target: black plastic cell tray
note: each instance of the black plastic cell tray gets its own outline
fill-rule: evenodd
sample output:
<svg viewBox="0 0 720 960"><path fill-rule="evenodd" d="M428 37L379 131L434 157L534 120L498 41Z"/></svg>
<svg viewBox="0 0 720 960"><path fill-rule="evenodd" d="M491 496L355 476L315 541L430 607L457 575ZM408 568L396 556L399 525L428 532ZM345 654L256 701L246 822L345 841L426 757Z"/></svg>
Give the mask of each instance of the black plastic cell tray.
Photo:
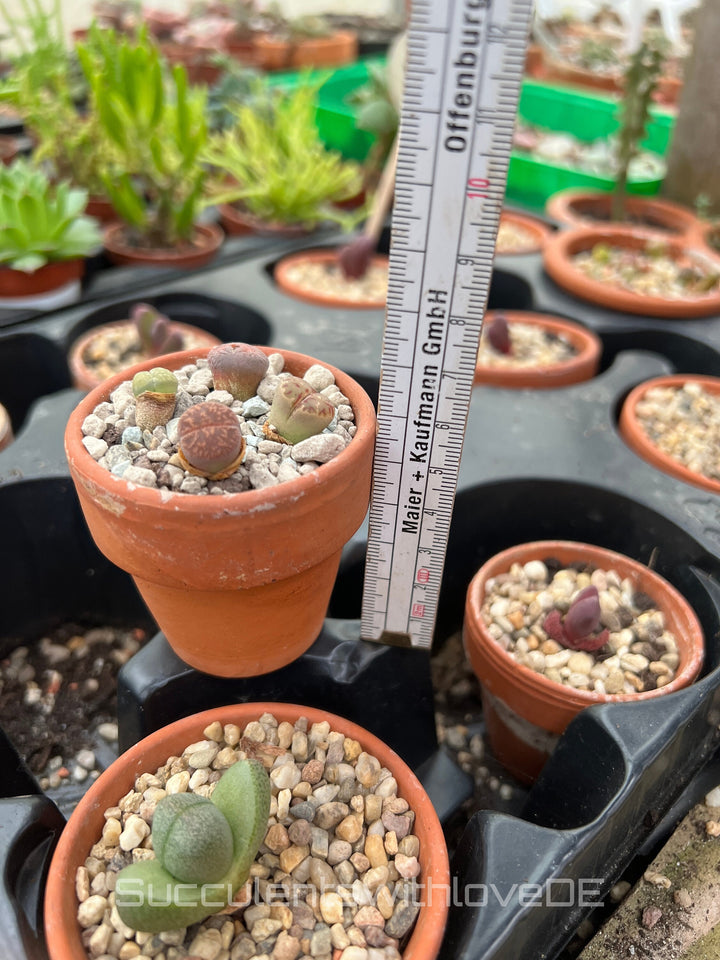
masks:
<svg viewBox="0 0 720 960"><path fill-rule="evenodd" d="M601 373L589 383L548 391L518 391L478 387L473 391L436 630L438 644L460 627L467 584L480 564L499 549L534 538L565 538L591 541L650 563L688 598L701 620L708 644L703 677L692 687L656 701L591 708L573 722L541 776L514 816L486 810L472 818L452 860L456 888L441 960L537 960L556 957L592 905L578 896L581 879L601 898L669 814L683 809L717 746L720 709L720 498L658 472L630 451L619 437L616 418L623 399L636 383L667 372L720 375L720 318L667 320L612 313L566 295L545 276L539 255L497 257L489 306L552 312L583 322L602 336L604 351ZM18 438L0 457L0 521L4 534L0 560L7 592L0 637L28 638L62 619L102 613L105 622L147 616L130 580L100 556L85 530L63 457L62 436L67 415L80 397L69 386L64 354L71 340L89 324L123 315L127 286L121 294L0 329L0 377L7 370L16 395L1 399L11 410ZM468 788L434 743L426 655L358 641L365 531L361 529L345 550L325 629L310 653L290 672L310 703L335 698L353 717L389 737L426 777L437 804L449 813ZM197 274L160 280L133 292L231 339L251 339L242 332L252 328L257 341L295 349L344 368L377 396L383 325L383 311L334 310L287 298L272 282L272 266L282 252L302 244L266 249ZM241 684L198 677L177 659L159 634L121 671L121 736L124 744L191 709L262 693L291 700L284 671ZM371 676L378 685L371 715L363 705ZM382 656L395 674L394 687L379 679ZM538 884L541 904L529 902L528 883ZM6 894L3 910L17 916L15 901ZM320 677L333 689L322 695Z"/></svg>

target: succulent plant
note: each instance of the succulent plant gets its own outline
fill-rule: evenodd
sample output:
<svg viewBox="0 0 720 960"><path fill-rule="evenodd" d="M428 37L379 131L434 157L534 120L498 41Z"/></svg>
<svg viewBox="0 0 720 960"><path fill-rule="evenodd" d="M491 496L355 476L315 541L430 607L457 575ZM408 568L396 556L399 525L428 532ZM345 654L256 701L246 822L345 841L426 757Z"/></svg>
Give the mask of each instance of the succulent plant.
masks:
<svg viewBox="0 0 720 960"><path fill-rule="evenodd" d="M295 444L321 432L332 420L335 414L335 407L327 398L318 393L305 381L298 377L290 376L281 379L278 384L267 420L279 438L289 443Z"/></svg>
<svg viewBox="0 0 720 960"><path fill-rule="evenodd" d="M229 392L235 399L244 401L255 395L258 386L267 371L269 362L265 353L257 347L242 343L228 343L211 348L207 357L215 388Z"/></svg>
<svg viewBox="0 0 720 960"><path fill-rule="evenodd" d="M492 319L487 328L487 339L491 346L499 353L508 355L512 353L512 345L510 337L509 326L505 317L501 315L497 315Z"/></svg>
<svg viewBox="0 0 720 960"><path fill-rule="evenodd" d="M180 333L172 330L171 321L149 304L139 303L134 306L131 315L139 336L143 352L149 356L157 356L183 349L183 339Z"/></svg>
<svg viewBox="0 0 720 960"><path fill-rule="evenodd" d="M599 631L601 615L598 590L595 586L591 585L578 592L564 616L556 609L549 612L544 621L543 628L550 637L563 646L574 650L593 651L598 650L608 642L610 632L606 629Z"/></svg>
<svg viewBox="0 0 720 960"><path fill-rule="evenodd" d="M186 927L224 909L245 882L266 832L270 806L270 780L261 763L248 759L238 761L222 775L210 799L187 793L166 796L159 801L153 815L152 838L156 859L137 862L119 871L116 884L116 905L122 921L135 930L154 933Z"/></svg>
<svg viewBox="0 0 720 960"><path fill-rule="evenodd" d="M213 401L206 401L192 406L183 413L178 424L178 454L183 468L193 474L213 480L225 479L234 473L243 460L246 443L241 431L238 417L224 404Z"/></svg>
<svg viewBox="0 0 720 960"><path fill-rule="evenodd" d="M136 424L143 430L152 430L157 426L166 424L172 417L175 407L178 382L174 374L170 371L160 366L147 371L140 371L132 378L133 393L136 398Z"/></svg>

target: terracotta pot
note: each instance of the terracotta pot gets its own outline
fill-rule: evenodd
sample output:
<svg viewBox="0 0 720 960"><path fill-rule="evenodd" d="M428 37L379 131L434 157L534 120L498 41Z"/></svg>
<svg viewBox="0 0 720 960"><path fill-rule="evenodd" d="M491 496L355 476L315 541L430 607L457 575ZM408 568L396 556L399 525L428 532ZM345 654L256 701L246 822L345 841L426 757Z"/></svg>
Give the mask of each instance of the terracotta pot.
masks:
<svg viewBox="0 0 720 960"><path fill-rule="evenodd" d="M694 298L671 299L658 296L644 295L590 278L577 269L572 261L573 256L583 251L590 250L599 243L631 249L641 249L650 241L657 241L659 235L618 225L603 227L577 227L558 232L546 244L543 255L545 270L556 283L574 296L614 310L646 316L688 318L720 313L720 289ZM720 271L720 259L707 255L700 250L689 246L683 239L668 238L663 241L670 255L676 258L688 256Z"/></svg>
<svg viewBox="0 0 720 960"><path fill-rule="evenodd" d="M492 752L520 781L528 783L535 779L554 748L557 739L580 711L594 704L654 699L688 686L699 675L704 655L704 643L701 625L689 604L671 584L643 565L625 556L603 548L575 542L549 540L521 544L498 553L484 564L472 579L467 592L463 637L467 655L481 685L483 710ZM603 569L615 569L622 578L630 577L637 590L648 594L664 614L667 627L675 636L679 647L680 661L675 677L664 687L642 693L611 695L575 689L552 681L516 661L490 636L481 613L487 579L508 571L513 564L555 557L564 565L579 561Z"/></svg>
<svg viewBox="0 0 720 960"><path fill-rule="evenodd" d="M50 262L31 274L5 267L0 268L0 298L25 298L47 293L60 288L74 281L80 280L84 271L84 261L80 259Z"/></svg>
<svg viewBox="0 0 720 960"><path fill-rule="evenodd" d="M551 83L560 83L614 93L622 93L622 74L601 74L575 66L567 62L556 60L550 57L545 57L543 79Z"/></svg>
<svg viewBox="0 0 720 960"><path fill-rule="evenodd" d="M8 413L5 407L0 403L0 451L1 451L11 444L14 438L11 421Z"/></svg>
<svg viewBox="0 0 720 960"><path fill-rule="evenodd" d="M277 263L274 270L274 279L280 289L285 293L298 299L323 306L356 309L384 309L386 304L386 295L376 299L370 298L355 300L344 299L342 294L336 294L330 291L308 289L297 284L289 275L293 267L303 263L336 264L338 260L338 250L334 249L308 250L287 256ZM389 261L387 255L377 254L371 258L370 265L388 268Z"/></svg>
<svg viewBox="0 0 720 960"><path fill-rule="evenodd" d="M621 222L648 230L656 230L680 236L694 236L698 226L698 220L691 210L679 204L656 197L629 195L625 199L626 215L632 219ZM613 195L607 192L582 190L573 188L555 193L546 204L546 215L568 226L607 225L612 221L611 215Z"/></svg>
<svg viewBox="0 0 720 960"><path fill-rule="evenodd" d="M0 137L0 160L3 164L8 165L16 158L19 152L19 144L17 138L8 134L2 134Z"/></svg>
<svg viewBox="0 0 720 960"><path fill-rule="evenodd" d="M550 333L561 336L571 343L578 353L564 362L540 367L520 367L514 368L483 366L478 364L475 369L474 384L479 384L510 388L530 388L541 389L558 387L579 383L592 378L598 370L603 344L596 334L577 323L547 314L522 311L487 311L484 322L489 323L498 315L505 317L510 325L520 323L542 327Z"/></svg>
<svg viewBox="0 0 720 960"><path fill-rule="evenodd" d="M322 627L343 547L364 520L369 500L376 422L373 404L363 389L345 373L327 365L355 412L357 433L343 453L311 473L270 488L217 497L176 493L132 486L103 468L88 454L82 442L81 423L121 383L140 371L160 365L175 369L207 354L207 350L190 350L143 362L105 382L85 397L71 415L66 431L66 453L85 517L98 548L118 566L132 574L142 596L176 653L186 662L204 672L224 676L250 676L269 672L293 661L313 643ZM282 352L289 372L301 376L315 360L301 354L262 346L265 353Z"/></svg>
<svg viewBox="0 0 720 960"><path fill-rule="evenodd" d="M317 68L339 66L353 62L357 59L358 51L357 33L349 30L339 30L326 37L307 38L294 41L276 38L269 34L260 34L254 42L259 65L264 70L295 70L305 68Z"/></svg>
<svg viewBox="0 0 720 960"><path fill-rule="evenodd" d="M102 224L108 224L117 221L117 213L109 200L102 196L91 196L88 199L85 210L86 215L94 217Z"/></svg>
<svg viewBox="0 0 720 960"><path fill-rule="evenodd" d="M87 331L72 344L68 352L68 363L74 388L87 391L99 385L102 381L83 359L84 354L93 340L105 333L126 326L134 327L134 323L130 320L120 320L94 327ZM195 349L208 349L220 343L220 339L208 332L192 325L171 320L170 333L180 333L187 342L195 342Z"/></svg>
<svg viewBox="0 0 720 960"><path fill-rule="evenodd" d="M693 244L707 253L714 257L720 257L720 224L698 220L694 233ZM710 237L714 237L717 245L713 245Z"/></svg>
<svg viewBox="0 0 720 960"><path fill-rule="evenodd" d="M241 63L246 66L259 67L261 64L261 58L257 50L255 36L247 39L233 39L231 36L226 42L226 47L229 55Z"/></svg>
<svg viewBox="0 0 720 960"><path fill-rule="evenodd" d="M104 231L104 246L110 260L114 263L120 265L149 266L182 269L194 269L204 266L214 258L224 239L223 231L215 224L199 224L195 226L195 233L192 244L178 249L144 249L129 245L125 239L126 225L122 223L111 223Z"/></svg>
<svg viewBox="0 0 720 960"><path fill-rule="evenodd" d="M622 437L635 453L658 469L694 486L720 494L720 481L709 478L692 471L665 453L652 442L643 429L637 416L637 406L652 387L681 387L689 381L697 382L708 392L715 395L720 394L720 378L685 374L677 374L654 378L638 385L628 395L623 405L619 421L619 427Z"/></svg>
<svg viewBox="0 0 720 960"><path fill-rule="evenodd" d="M358 741L364 750L374 756L391 771L398 784L398 795L405 799L416 814L413 830L420 842L421 882L436 890L431 902L421 908L415 927L403 952L403 960L434 960L441 944L448 911L445 895L450 883L448 856L442 829L429 797L409 767L385 744L363 728L345 719L311 707L274 703L245 703L220 707L179 720L153 733L129 749L100 776L79 802L61 835L50 866L45 895L45 932L51 960L87 960L76 918L75 874L101 833L104 821L103 812L130 790L140 772L157 770L170 755L180 755L186 746L203 738L203 729L215 720L244 727L249 722L257 720L265 712L270 712L281 722L294 722L303 715L311 723L328 721L332 729Z"/></svg>
<svg viewBox="0 0 720 960"><path fill-rule="evenodd" d="M654 98L656 102L669 107L676 107L679 101L683 86L683 80L679 78L671 76L664 76L659 79L657 84Z"/></svg>
<svg viewBox="0 0 720 960"><path fill-rule="evenodd" d="M264 221L248 212L243 210L232 204L223 204L218 207L222 228L229 235L245 235L254 234L262 236L291 239L309 235L316 228L303 224L287 224L280 222L274 222Z"/></svg>
<svg viewBox="0 0 720 960"><path fill-rule="evenodd" d="M513 212L503 210L501 215L500 226L504 223L515 226L531 235L533 245L521 250L502 250L496 245L496 254L501 256L516 255L522 255L539 251L543 249L547 241L553 232L549 226L532 217Z"/></svg>

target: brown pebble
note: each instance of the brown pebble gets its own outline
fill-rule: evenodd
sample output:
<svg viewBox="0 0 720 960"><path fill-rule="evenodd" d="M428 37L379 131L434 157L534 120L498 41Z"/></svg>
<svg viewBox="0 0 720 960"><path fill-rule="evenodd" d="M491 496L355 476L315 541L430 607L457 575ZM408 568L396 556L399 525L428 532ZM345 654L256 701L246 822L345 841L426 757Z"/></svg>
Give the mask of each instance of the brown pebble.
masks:
<svg viewBox="0 0 720 960"><path fill-rule="evenodd" d="M652 905L645 908L642 914L642 925L647 929L652 929L659 921L663 915L662 910L656 906Z"/></svg>
<svg viewBox="0 0 720 960"><path fill-rule="evenodd" d="M312 828L310 824L307 820L300 819L293 822L288 829L287 834L291 843L299 846L310 845L312 834Z"/></svg>
<svg viewBox="0 0 720 960"><path fill-rule="evenodd" d="M316 784L323 778L324 770L324 765L321 761L314 759L307 762L303 767L301 776L303 781L305 781L312 785Z"/></svg>
<svg viewBox="0 0 720 960"><path fill-rule="evenodd" d="M275 854L279 854L290 846L291 842L288 831L282 824L275 824L269 828L264 841L265 845Z"/></svg>

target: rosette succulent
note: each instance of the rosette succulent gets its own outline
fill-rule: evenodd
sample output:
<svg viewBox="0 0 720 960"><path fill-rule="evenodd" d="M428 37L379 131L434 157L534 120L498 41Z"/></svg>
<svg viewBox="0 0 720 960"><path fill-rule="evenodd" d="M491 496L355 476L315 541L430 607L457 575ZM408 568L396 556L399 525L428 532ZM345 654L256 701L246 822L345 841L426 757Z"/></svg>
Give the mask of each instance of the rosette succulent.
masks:
<svg viewBox="0 0 720 960"><path fill-rule="evenodd" d="M183 413L178 424L178 456L184 469L193 474L213 480L222 480L232 475L242 463L246 446L237 415L228 407L221 403L213 401L207 401L192 406Z"/></svg>
<svg viewBox="0 0 720 960"><path fill-rule="evenodd" d="M170 371L160 366L147 371L141 371L134 375L132 384L133 393L136 398L136 424L143 430L151 431L157 426L166 424L172 417L175 407L178 382L176 376Z"/></svg>
<svg viewBox="0 0 720 960"><path fill-rule="evenodd" d="M118 872L115 890L117 910L123 922L135 930L152 933L184 928L224 909L246 881L266 831L270 806L270 780L262 764L255 760L246 759L238 761L223 774L209 799L190 793L168 795L158 802L153 817L151 833L155 859L134 863Z"/></svg>
<svg viewBox="0 0 720 960"><path fill-rule="evenodd" d="M318 393L305 381L298 377L290 376L281 379L278 384L268 416L266 434L291 444L295 444L321 432L332 420L335 414L335 407L327 398Z"/></svg>

